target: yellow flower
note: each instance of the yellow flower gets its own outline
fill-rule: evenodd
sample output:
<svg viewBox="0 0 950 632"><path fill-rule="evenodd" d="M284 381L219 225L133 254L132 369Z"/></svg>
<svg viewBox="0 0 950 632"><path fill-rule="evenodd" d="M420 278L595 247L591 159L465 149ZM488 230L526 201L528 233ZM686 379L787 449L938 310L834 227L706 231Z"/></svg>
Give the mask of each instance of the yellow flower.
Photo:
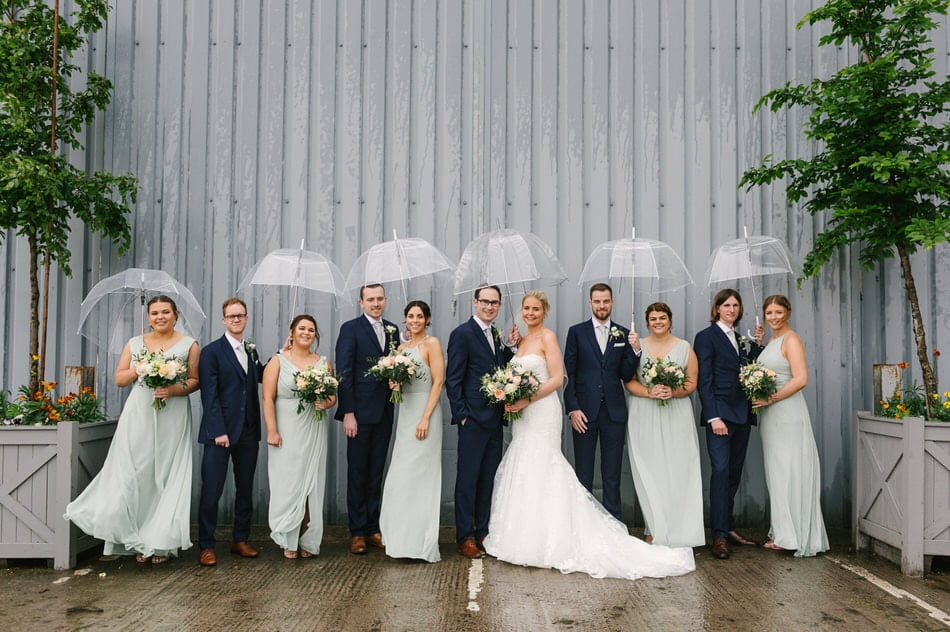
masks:
<svg viewBox="0 0 950 632"><path fill-rule="evenodd" d="M883 402L881 402L883 410L888 410L890 407L890 405L886 402L881 401Z"/></svg>
<svg viewBox="0 0 950 632"><path fill-rule="evenodd" d="M31 360L34 361L38 361L40 358L40 356L35 354L31 355Z"/></svg>
<svg viewBox="0 0 950 632"><path fill-rule="evenodd" d="M943 407L947 409L950 409L950 400L943 402Z"/></svg>

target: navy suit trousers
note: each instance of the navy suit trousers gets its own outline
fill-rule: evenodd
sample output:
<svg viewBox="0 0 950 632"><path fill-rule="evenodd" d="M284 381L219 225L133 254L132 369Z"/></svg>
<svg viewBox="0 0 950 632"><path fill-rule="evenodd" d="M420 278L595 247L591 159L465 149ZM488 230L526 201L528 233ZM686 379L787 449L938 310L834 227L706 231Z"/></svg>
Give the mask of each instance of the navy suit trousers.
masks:
<svg viewBox="0 0 950 632"><path fill-rule="evenodd" d="M458 426L458 449L457 476L455 490L455 505L456 535L458 543L467 538L481 538L487 535L495 474L502 458L503 431L500 425L490 429L482 428L469 419L464 424Z"/></svg>
<svg viewBox="0 0 950 632"><path fill-rule="evenodd" d="M706 426L707 446L711 466L710 481L710 524L713 539L727 537L728 532L735 529L732 523L734 500L738 489L752 427L747 424L737 424L725 421L729 433L724 436L714 434L710 423Z"/></svg>
<svg viewBox="0 0 950 632"><path fill-rule="evenodd" d="M199 503L199 548L212 550L215 546L215 531L217 526L219 501L226 481L229 460L233 463L235 490L233 535L233 542L245 542L249 539L253 507L253 482L258 457L259 441L250 437L251 433L245 432L238 443L227 448L211 444L203 444L203 450L201 466L202 482Z"/></svg>
<svg viewBox="0 0 950 632"><path fill-rule="evenodd" d="M592 492L596 451L598 439L601 447L601 474L603 485L603 507L620 521L622 512L620 490L622 463L626 434L626 423L612 423L605 403L602 400L596 419L588 419L587 430L584 434L572 430L574 453L574 468L580 482L587 490Z"/></svg>
<svg viewBox="0 0 950 632"><path fill-rule="evenodd" d="M381 506L383 478L393 424L384 422L377 424L358 424L357 436L347 439L347 499L348 519L351 536L369 536L380 532L379 520Z"/></svg>

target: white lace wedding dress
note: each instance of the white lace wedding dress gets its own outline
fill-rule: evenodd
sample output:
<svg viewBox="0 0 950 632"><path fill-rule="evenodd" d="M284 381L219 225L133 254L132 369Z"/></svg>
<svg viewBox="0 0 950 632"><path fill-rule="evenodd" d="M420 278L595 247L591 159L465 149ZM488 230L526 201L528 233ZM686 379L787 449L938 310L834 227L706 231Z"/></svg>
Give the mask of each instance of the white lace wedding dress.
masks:
<svg viewBox="0 0 950 632"><path fill-rule="evenodd" d="M497 471L492 501L489 534L484 542L487 552L498 559L520 565L559 569L563 573L584 572L596 578L606 577L632 579L681 575L695 570L695 562L692 549L654 546L629 535L626 525L612 517L580 483L560 448L563 413L559 398L555 392L526 407L521 418L512 422L512 440ZM531 370L544 382L548 377L546 362L540 355L528 354L514 359L514 363Z"/></svg>

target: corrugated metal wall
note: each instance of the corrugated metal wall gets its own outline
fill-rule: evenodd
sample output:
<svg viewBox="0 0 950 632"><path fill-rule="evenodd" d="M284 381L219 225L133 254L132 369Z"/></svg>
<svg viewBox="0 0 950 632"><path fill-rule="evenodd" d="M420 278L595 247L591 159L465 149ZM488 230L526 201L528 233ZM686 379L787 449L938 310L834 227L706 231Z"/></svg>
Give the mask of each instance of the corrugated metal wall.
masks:
<svg viewBox="0 0 950 632"><path fill-rule="evenodd" d="M707 260L713 248L748 231L781 237L800 261L823 225L787 203L780 187L746 193L735 188L742 172L767 154L807 156L812 149L799 133L803 114L750 114L761 94L789 80L825 76L852 58L848 49L816 50L818 32L794 25L817 2L741 0L322 0L249 1L122 0L88 51L88 63L115 83L114 102L89 133L86 153L74 157L92 168L135 173L141 185L132 251L122 258L77 227L73 234L75 278L55 278L49 378L60 379L63 365L94 365L111 414L117 414L125 395L108 384L116 360L75 336L75 318L84 293L101 278L131 266L162 268L190 286L209 315L200 342L220 336L219 307L255 261L274 248L299 246L325 253L346 270L364 249L397 233L431 240L456 261L469 240L486 230L504 226L533 231L555 248L570 279L550 294L555 307L548 324L563 338L570 324L587 317L585 290L575 284L587 256L599 242L631 235L666 240L682 255L698 285L662 296L675 312L674 333L690 339L707 322L710 291L703 285ZM871 364L911 360L912 336L898 268L890 263L871 273L859 271L854 254L844 253L798 292L789 278L765 282L757 296L781 290L792 298L794 325L806 342L812 378L807 391L822 462L825 512L829 526L849 523L851 410L870 407ZM0 282L5 355L0 378L10 391L25 380L29 307L25 245L9 237L0 249L8 267ZM941 247L914 258L930 343L938 348L949 340L950 249ZM443 338L470 313L470 296L452 297L450 283L412 282L409 294L432 302L435 334ZM292 315L288 293L252 302L249 333L264 350L276 348ZM744 523L765 525L767 506L760 445L755 433L738 504ZM332 424L327 519L343 520L345 464L342 432ZM309 298L303 306L317 317L324 335L321 350L331 355L339 323L357 313L355 305ZM444 518L449 522L455 463L455 431L447 431L444 444ZM266 522L267 478L262 450L256 521ZM936 33L938 72L946 74L948 30ZM399 320L404 297L391 287L388 317ZM625 316L631 300L629 284L617 287L618 311ZM632 482L625 477L625 515L634 519ZM637 294L637 306L654 298Z"/></svg>

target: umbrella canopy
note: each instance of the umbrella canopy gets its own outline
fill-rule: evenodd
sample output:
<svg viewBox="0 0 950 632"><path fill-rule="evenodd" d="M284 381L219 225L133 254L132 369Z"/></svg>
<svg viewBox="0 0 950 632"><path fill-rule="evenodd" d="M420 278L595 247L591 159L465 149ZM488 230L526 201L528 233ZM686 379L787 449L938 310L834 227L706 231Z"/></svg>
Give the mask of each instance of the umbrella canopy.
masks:
<svg viewBox="0 0 950 632"><path fill-rule="evenodd" d="M727 281L779 274L795 273L790 255L784 243L777 238L766 236L751 236L726 242L716 249L711 255L707 275L707 285Z"/></svg>
<svg viewBox="0 0 950 632"><path fill-rule="evenodd" d="M398 281L402 282L403 293L406 294L406 281L416 278L443 272L452 271L454 267L446 255L426 240L419 238L397 238L394 231L394 240L377 244L362 253L351 268L345 282L345 288L350 291L369 284L381 284Z"/></svg>
<svg viewBox="0 0 950 632"><path fill-rule="evenodd" d="M640 238L626 238L603 243L597 246L588 258L579 278L579 285L589 281L597 281L605 279L624 278L635 279L637 290L655 294L679 289L694 283L691 275L681 259L671 246L662 241Z"/></svg>
<svg viewBox="0 0 950 632"><path fill-rule="evenodd" d="M794 269L790 255L784 243L777 238L766 236L750 236L746 233L745 237L726 242L716 249L711 255L707 275L707 286L727 281L746 279L750 280L753 297L753 304L756 308L756 325L760 324L758 309L759 302L754 278L782 274L794 274Z"/></svg>
<svg viewBox="0 0 950 632"><path fill-rule="evenodd" d="M93 287L82 302L80 309L78 333L89 339L101 348L105 348L112 353L119 353L129 338L143 333L147 321L145 307L148 300L155 295L166 295L175 300L179 313L176 329L196 338L204 323L205 315L197 300L189 289L162 270L139 268L131 268L102 280Z"/></svg>
<svg viewBox="0 0 950 632"><path fill-rule="evenodd" d="M635 237L615 240L603 243L597 246L588 258L579 278L579 285L591 281L599 281L605 279L628 278L633 281L632 285L636 290L656 294L675 290L693 284L693 279L682 260L669 244L656 240ZM631 290L631 328L635 319L633 300L633 293Z"/></svg>
<svg viewBox="0 0 950 632"><path fill-rule="evenodd" d="M512 229L501 229L481 234L465 248L455 272L454 294L459 294L472 291L488 285L508 286L517 283L533 283L543 285L557 285L567 278L553 250L540 238L529 232L522 232Z"/></svg>
<svg viewBox="0 0 950 632"><path fill-rule="evenodd" d="M333 295L339 297L345 297L344 280L342 272L331 260L316 252L303 249L303 241L300 248L277 249L269 253L254 265L245 276L239 286L238 292L247 291L257 287L270 287L281 286L293 288L292 314L296 313L297 295L300 288Z"/></svg>

